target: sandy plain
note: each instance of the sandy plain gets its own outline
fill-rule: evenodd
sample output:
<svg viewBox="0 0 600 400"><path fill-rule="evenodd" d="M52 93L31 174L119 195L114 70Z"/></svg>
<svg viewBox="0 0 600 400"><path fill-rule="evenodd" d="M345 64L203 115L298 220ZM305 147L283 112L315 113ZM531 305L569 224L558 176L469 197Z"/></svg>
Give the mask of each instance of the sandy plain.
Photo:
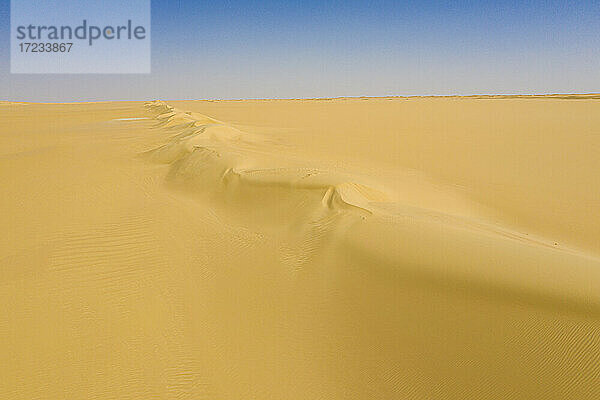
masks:
<svg viewBox="0 0 600 400"><path fill-rule="evenodd" d="M112 102L59 104L0 102L0 307L0 399L600 399L600 95L555 95L274 100Z"/></svg>

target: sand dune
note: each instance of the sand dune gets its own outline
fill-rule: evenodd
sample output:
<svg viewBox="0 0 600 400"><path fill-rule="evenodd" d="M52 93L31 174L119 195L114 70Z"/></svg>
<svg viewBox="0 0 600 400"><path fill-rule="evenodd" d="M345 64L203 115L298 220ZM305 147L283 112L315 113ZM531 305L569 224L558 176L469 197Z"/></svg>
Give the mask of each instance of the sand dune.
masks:
<svg viewBox="0 0 600 400"><path fill-rule="evenodd" d="M595 175L600 169L600 104L597 95L556 95L548 96L492 96L433 98L354 98L299 100L117 102L76 104L0 103L1 238L0 270L0 397L10 399L56 398L301 399L596 399L600 397L600 185Z"/></svg>

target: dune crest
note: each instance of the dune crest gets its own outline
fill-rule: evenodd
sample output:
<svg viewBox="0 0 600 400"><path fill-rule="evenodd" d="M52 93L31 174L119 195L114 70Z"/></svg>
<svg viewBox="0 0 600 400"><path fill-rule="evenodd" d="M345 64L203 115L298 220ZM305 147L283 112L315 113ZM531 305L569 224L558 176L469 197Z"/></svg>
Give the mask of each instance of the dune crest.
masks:
<svg viewBox="0 0 600 400"><path fill-rule="evenodd" d="M306 160L299 161L274 154L273 141L259 135L246 132L208 116L175 108L160 100L144 103L158 124L154 127L165 130L171 135L167 143L144 153L146 157L154 162L172 165L166 180L189 189L198 188L197 192L212 195L221 195L230 200L237 194L239 200L235 206L239 207L248 203L249 191L254 191L254 196L264 200L270 197L278 202L282 191L314 191L320 194L320 204L329 209L353 211L364 217L375 213L393 218L395 214L402 214L409 204L400 204L402 200L352 179L361 179L341 171L333 172L309 166ZM411 211L423 216L430 215L443 220L447 223L482 231L506 238L556 249L558 244L553 241L536 235L523 233L494 221L486 221L485 216L479 215L474 218L440 209L423 206L422 210ZM582 252L561 245L561 251L577 254ZM218 202L223 203L224 198L219 198ZM438 192L441 197L446 193Z"/></svg>
<svg viewBox="0 0 600 400"><path fill-rule="evenodd" d="M166 181L169 186L191 193L213 209L223 210L222 217L255 229L274 228L275 232L293 231L290 247L300 244L298 253L323 254L324 243L342 243L355 236L361 222L384 244L388 251L382 251L381 245L368 240L357 239L354 244L362 252L371 253L374 258L384 252L389 261L378 261L392 269L405 264L406 255L390 251L395 248L409 216L411 229L427 231L437 224L447 227L447 235L459 237L466 251L484 241L491 240L499 245L516 247L518 252L531 252L549 261L547 273L552 270L566 272L570 262L576 262L591 273L598 276L600 260L595 256L557 244L550 239L522 232L487 219L482 215L460 215L444 209L412 206L381 191L357 182L360 178L338 170L333 172L309 166L310 160L297 160L277 153L277 145L272 139L242 131L226 123L205 115L181 110L160 100L144 104L157 121L156 128L171 135L167 143L142 154L151 161L169 165ZM560 292L577 308L589 304L591 313L600 313L600 298L585 288L583 276L572 276L570 284L542 280L530 267L514 258L528 273L512 276L506 273L516 265L502 267L512 256L505 259L484 255L475 260L462 260L452 267L456 253L443 250L446 257L452 254L446 262L427 267L444 268L448 281L468 279L477 284L521 294L527 293L529 300L542 304ZM428 238L435 254L444 238L435 235ZM496 264L493 268L478 267L489 263ZM303 264L293 260L294 270ZM307 254L298 257L305 261Z"/></svg>

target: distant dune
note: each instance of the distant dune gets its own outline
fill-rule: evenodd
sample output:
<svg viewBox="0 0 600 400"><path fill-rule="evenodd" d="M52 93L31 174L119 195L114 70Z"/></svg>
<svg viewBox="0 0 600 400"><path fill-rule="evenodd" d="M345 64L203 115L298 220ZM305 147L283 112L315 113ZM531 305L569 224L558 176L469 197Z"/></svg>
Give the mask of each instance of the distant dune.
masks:
<svg viewBox="0 0 600 400"><path fill-rule="evenodd" d="M4 229L0 244L0 398L5 399L571 399L600 399L600 152L600 94L540 96L395 97L294 100L169 101L50 104L0 102L0 222Z"/></svg>

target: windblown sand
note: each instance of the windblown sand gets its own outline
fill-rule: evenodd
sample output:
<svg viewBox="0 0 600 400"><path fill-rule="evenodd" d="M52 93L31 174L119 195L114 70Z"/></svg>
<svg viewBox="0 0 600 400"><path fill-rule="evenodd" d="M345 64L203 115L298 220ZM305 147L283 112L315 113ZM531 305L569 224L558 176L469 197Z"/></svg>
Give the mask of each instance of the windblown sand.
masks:
<svg viewBox="0 0 600 400"><path fill-rule="evenodd" d="M600 98L596 96L529 97L402 98L309 100L128 102L73 104L0 103L0 309L0 399L600 399Z"/></svg>

